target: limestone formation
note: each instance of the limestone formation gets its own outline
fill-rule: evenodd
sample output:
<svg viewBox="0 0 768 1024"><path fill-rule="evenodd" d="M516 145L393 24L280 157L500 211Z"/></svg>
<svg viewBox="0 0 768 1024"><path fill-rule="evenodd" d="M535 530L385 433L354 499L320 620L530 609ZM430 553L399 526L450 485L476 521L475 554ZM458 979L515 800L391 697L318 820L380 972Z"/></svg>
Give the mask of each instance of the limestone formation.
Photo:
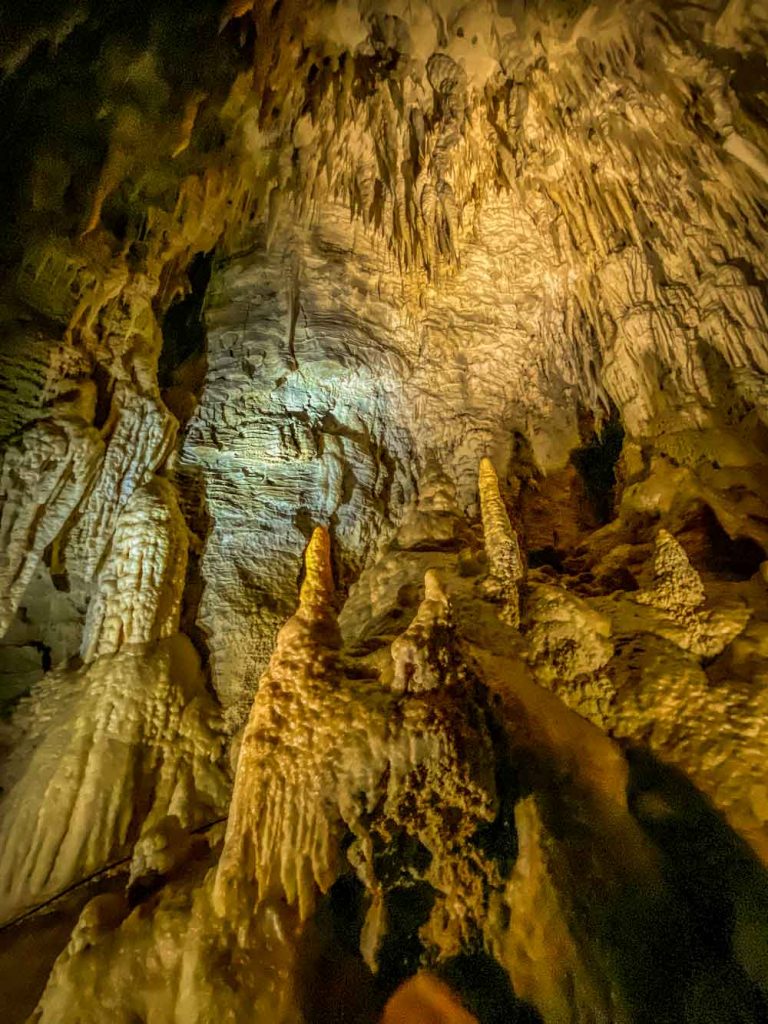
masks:
<svg viewBox="0 0 768 1024"><path fill-rule="evenodd" d="M96 581L96 591L90 602L86 619L81 654L85 663L127 645L144 644L171 636L178 631L181 597L187 562L187 528L180 513L174 489L167 480L157 477L131 494L117 520L107 557Z"/></svg>
<svg viewBox="0 0 768 1024"><path fill-rule="evenodd" d="M635 600L655 607L670 617L678 628L669 630L662 625L658 627L659 634L668 637L681 646L698 654L710 657L720 654L743 629L752 614L745 606L714 609L708 612L700 610L707 597L700 576L691 565L684 550L678 541L665 530L660 530L655 543L652 585L650 589L638 592Z"/></svg>
<svg viewBox="0 0 768 1024"><path fill-rule="evenodd" d="M759 1024L768 1014L768 586L768 11L764 0L213 0L110 4L19 4L0 38L0 113L3 147L0 241L0 1004L10 1024L149 1024L383 1022L444 1007L458 1019L628 1023Z"/></svg>
<svg viewBox="0 0 768 1024"><path fill-rule="evenodd" d="M451 681L451 662L455 655L451 642L451 611L448 597L435 570L427 570L424 584L425 595L409 628L392 643L392 657L394 664L394 686L400 692L415 692L430 690Z"/></svg>
<svg viewBox="0 0 768 1024"><path fill-rule="evenodd" d="M243 908L281 897L298 906L301 921L308 917L319 898L343 872L343 840L346 832L355 837L356 867L366 885L375 887L374 835L387 827L378 817L398 819L404 801L424 802L426 794L411 789L415 779L421 776L429 794L432 786L459 800L464 793L474 795L480 806L465 808L468 817L461 831L469 829L473 817L485 818L493 804L492 779L483 780L492 790L486 795L456 757L458 719L451 715L451 707L434 707L418 699L440 683L450 683L445 662L446 597L433 573L427 573L425 598L414 624L393 646L395 694L376 688L374 680L348 679L338 653L339 638L331 606L332 582L328 534L319 527L313 534L305 558L306 571L297 612L281 630L267 674L262 678L241 744L224 848L217 872L216 893L220 914L245 913ZM429 849L437 842L443 828L425 803L425 820L412 822ZM482 746L471 758L482 766Z"/></svg>
<svg viewBox="0 0 768 1024"><path fill-rule="evenodd" d="M614 645L611 641L612 624L609 618L598 611L582 598L561 588L544 584L534 587L527 603L528 628L526 635L531 657L542 672L551 672L558 681L569 681L582 675L596 673L608 663L614 654Z"/></svg>
<svg viewBox="0 0 768 1024"><path fill-rule="evenodd" d="M94 477L102 451L102 444L97 432L80 418L60 418L39 420L22 433L5 451L0 472L0 493L2 497L0 563L0 635L6 632L47 547L60 535L75 508L80 504Z"/></svg>
<svg viewBox="0 0 768 1024"><path fill-rule="evenodd" d="M397 542L401 548L410 550L433 549L443 546L449 549L455 546L459 539L460 511L457 504L455 485L438 466L433 463L427 466L420 480L417 504L407 511L398 529Z"/></svg>
<svg viewBox="0 0 768 1024"><path fill-rule="evenodd" d="M188 829L220 815L227 797L227 783L219 764L222 740L216 713L207 697L196 654L187 639L177 635L147 648L102 656L80 670L61 673L40 683L18 712L24 732L3 774L2 828L0 846L0 915L5 920L129 854L134 840L172 814Z"/></svg>
<svg viewBox="0 0 768 1024"><path fill-rule="evenodd" d="M16 713L16 724L21 733L4 775L0 884L2 916L7 918L30 903L85 878L128 853L135 840L171 815L188 829L223 807L228 786L220 765L222 739L217 714L206 694L198 659L188 639L177 634L187 558L187 531L171 483L157 477L134 491L119 514L105 562L97 578L85 622L82 649L83 669L61 670L38 685Z"/></svg>
<svg viewBox="0 0 768 1024"><path fill-rule="evenodd" d="M118 518L133 494L143 484L148 483L154 473L165 461L173 444L176 427L175 421L156 396L139 394L130 385L117 385L113 399L115 421L111 428L100 470L63 547L69 570L76 579L88 583L99 570Z"/></svg>
<svg viewBox="0 0 768 1024"><path fill-rule="evenodd" d="M332 806L340 790L339 776L350 769L337 757L341 746L353 737L360 743L366 743L366 723L344 715L333 705L350 706L339 690L335 618L329 604L333 592L328 534L319 527L314 533L305 558L306 571L298 611L281 630L266 678L262 679L241 744L224 849L217 873L217 897L222 915L228 914L228 903L240 904L239 892L253 890L252 905L276 895L284 895L289 904L298 903L300 915L306 919L314 904L315 887L327 891L338 873L343 827L340 812ZM336 734L343 721L346 736ZM375 763L369 770L376 775Z"/></svg>
<svg viewBox="0 0 768 1024"><path fill-rule="evenodd" d="M492 584L498 589L503 603L502 620L516 628L520 621L519 596L519 584L524 576L524 569L517 536L511 525L509 517L499 491L498 479L492 463L488 458L483 458L480 464L479 481L478 485L486 552L488 559Z"/></svg>
<svg viewBox="0 0 768 1024"><path fill-rule="evenodd" d="M733 972L755 969L768 946L750 898L766 899L733 875L733 904L741 918L724 954L703 951L693 971L668 933L668 921L684 922L686 911L673 881L659 870L669 850L652 842L654 815L661 813L672 826L687 809L664 779L631 783L633 769L613 743L535 683L510 653L493 610L465 580L463 593L471 605L450 632L466 630L477 657L448 688L400 696L377 687L375 673L354 679L333 627L328 534L316 530L309 546L299 608L281 633L272 661L258 691L243 743L221 857L211 869L204 854L197 868L180 875L177 859L186 849L178 825L161 823L136 845L131 878L165 878L160 897L132 910L120 897L99 897L86 907L37 1009L39 1021L96 1021L107 1004L123 1019L158 1011L201 1022L223 1007L235 1019L254 1011L266 1020L293 1022L320 1011L355 962L356 991L345 1005L379 1005L402 976L400 952L389 940L393 929L404 949L423 944L423 957L437 971L479 933L513 983L517 996L495 994L511 1013L530 1012L517 998L522 997L548 1020L594 1011L620 1021L632 1021L636 999L664 1014L676 1013L677 999L701 999L711 977L717 977L716 1013L725 1013L732 998L749 1004L751 988L733 981ZM432 633L425 622L445 622L446 595L431 574L421 611L394 649L429 658ZM665 952L676 973L676 989L656 985L641 969L614 979L610 956L644 955L645 943ZM342 938L326 928L343 907L334 902L335 883L356 878L368 893L366 918ZM397 918L397 900L423 891L432 893L409 928ZM416 841L404 875L391 874L391 858L409 836ZM634 912L625 929L610 923L612 909L629 899ZM627 803L628 785L641 785L644 803L633 813ZM231 963L240 963L238 989L228 981ZM494 717L506 738L501 744L488 729ZM505 773L497 791L492 767L496 759ZM583 871L586 862L596 866L597 880ZM454 554L454 586L462 586ZM138 968L147 987L134 984ZM347 827L355 839L342 843Z"/></svg>
<svg viewBox="0 0 768 1024"><path fill-rule="evenodd" d="M638 594L637 600L654 606L683 621L691 618L705 601L705 591L699 574L693 569L684 550L678 541L667 530L660 530L656 540L654 558L652 589Z"/></svg>

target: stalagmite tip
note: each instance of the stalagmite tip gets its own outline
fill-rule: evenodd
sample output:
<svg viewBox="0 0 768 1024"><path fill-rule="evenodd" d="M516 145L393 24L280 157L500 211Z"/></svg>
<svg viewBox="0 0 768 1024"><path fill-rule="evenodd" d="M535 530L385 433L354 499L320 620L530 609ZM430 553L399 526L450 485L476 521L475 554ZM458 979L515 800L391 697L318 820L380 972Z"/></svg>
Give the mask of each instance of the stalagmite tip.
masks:
<svg viewBox="0 0 768 1024"><path fill-rule="evenodd" d="M331 601L334 591L334 586L331 562L331 546L329 532L320 526L315 528L305 552L305 577L300 590L300 605L304 607L314 605L324 605Z"/></svg>
<svg viewBox="0 0 768 1024"><path fill-rule="evenodd" d="M478 489L486 546L489 551L489 556L493 561L493 553L500 544L513 539L516 545L516 536L513 530L501 495L498 477L492 462L487 456L480 460L478 479Z"/></svg>
<svg viewBox="0 0 768 1024"><path fill-rule="evenodd" d="M424 579L425 593L425 600L432 601L447 602L447 596L444 588L437 571L433 569L426 570Z"/></svg>
<svg viewBox="0 0 768 1024"><path fill-rule="evenodd" d="M498 491L498 477L492 462L490 458L486 456L481 459L479 466L479 486L481 493L486 489L492 487Z"/></svg>

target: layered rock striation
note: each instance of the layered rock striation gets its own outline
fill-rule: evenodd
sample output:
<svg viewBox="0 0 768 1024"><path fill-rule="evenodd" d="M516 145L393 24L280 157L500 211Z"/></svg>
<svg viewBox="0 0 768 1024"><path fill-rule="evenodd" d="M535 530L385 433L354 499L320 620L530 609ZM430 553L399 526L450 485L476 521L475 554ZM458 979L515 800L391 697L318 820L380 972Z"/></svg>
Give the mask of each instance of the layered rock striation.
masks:
<svg viewBox="0 0 768 1024"><path fill-rule="evenodd" d="M0 45L5 196L0 231L0 975L12 1020L61 1021L385 1021L422 998L482 1021L762 1021L768 985L768 799L764 735L768 704L768 389L768 17L760 0L583 2L288 0L104 5L80 1L20 12ZM25 987L14 950L45 937L33 977Z"/></svg>

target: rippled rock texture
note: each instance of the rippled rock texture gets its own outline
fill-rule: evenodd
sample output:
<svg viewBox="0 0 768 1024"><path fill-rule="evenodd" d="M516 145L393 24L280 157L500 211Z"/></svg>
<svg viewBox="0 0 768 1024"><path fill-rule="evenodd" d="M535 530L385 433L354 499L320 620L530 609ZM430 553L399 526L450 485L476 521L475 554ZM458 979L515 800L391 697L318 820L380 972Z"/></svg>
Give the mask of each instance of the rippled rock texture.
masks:
<svg viewBox="0 0 768 1024"><path fill-rule="evenodd" d="M768 473L768 10L762 0L567 2L563 0L247 0L105 4L78 0L16 13L0 45L5 196L0 224L0 985L13 1022L282 1022L440 1020L579 1022L761 1022L768 1013Z"/></svg>

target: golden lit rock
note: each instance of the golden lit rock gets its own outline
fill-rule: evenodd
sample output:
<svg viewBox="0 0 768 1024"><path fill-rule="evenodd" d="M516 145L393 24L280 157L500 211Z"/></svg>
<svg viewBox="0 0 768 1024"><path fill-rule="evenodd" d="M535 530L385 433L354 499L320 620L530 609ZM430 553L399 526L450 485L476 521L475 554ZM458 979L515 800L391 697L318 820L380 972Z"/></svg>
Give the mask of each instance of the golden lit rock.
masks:
<svg viewBox="0 0 768 1024"><path fill-rule="evenodd" d="M502 620L516 628L520 618L518 584L524 577L524 568L517 536L511 525L509 517L499 491L498 477L489 458L483 458L480 463L479 480L478 485L486 552L489 562L492 585L498 588L503 605Z"/></svg>
<svg viewBox="0 0 768 1024"><path fill-rule="evenodd" d="M768 14L763 0L568 2L564 0L279 0L100 4L20 5L0 39L3 182L0 235L0 1004L10 1024L383 1022L398 1020L761 1024L768 1007L768 561Z"/></svg>

